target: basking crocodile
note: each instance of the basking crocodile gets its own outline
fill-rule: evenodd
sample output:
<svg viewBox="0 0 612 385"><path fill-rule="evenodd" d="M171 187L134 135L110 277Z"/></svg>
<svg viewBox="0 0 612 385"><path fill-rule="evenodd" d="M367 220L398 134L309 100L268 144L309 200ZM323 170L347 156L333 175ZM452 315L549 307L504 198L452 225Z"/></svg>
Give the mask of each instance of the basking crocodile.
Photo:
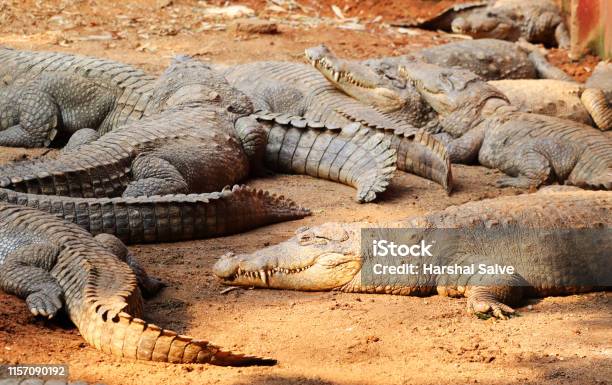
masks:
<svg viewBox="0 0 612 385"><path fill-rule="evenodd" d="M1 203L0 208L0 289L25 299L32 314L51 318L63 307L80 333L89 344L106 353L130 359L177 363L208 363L218 365L274 365L274 360L227 352L209 342L176 333L142 321L143 306L140 288L146 294L153 294L162 287L160 282L148 277L120 241L111 235L103 234L94 237L82 228L35 209Z"/></svg>
<svg viewBox="0 0 612 385"><path fill-rule="evenodd" d="M249 96L258 110L302 116L306 119L319 122L329 127L344 127L358 122L376 132L383 133L392 148L397 151L397 168L432 180L440 184L449 192L452 188L452 176L449 162L443 146L430 135L417 129L406 121L404 114L387 113L361 103L337 90L316 70L305 64L282 62L257 62L224 69L225 76L232 85Z"/></svg>
<svg viewBox="0 0 612 385"><path fill-rule="evenodd" d="M358 100L381 110L394 113L413 125L435 131L439 126L429 123L437 118L431 107L420 98L417 91L398 74L399 65L403 63L424 62L446 67L460 67L471 71L487 79L504 79L544 77L569 81L571 78L561 70L553 66L535 49L530 49L531 53L517 44L491 39L455 42L421 50L411 55L366 60L361 62L344 60L337 57L329 48L324 45L306 49L305 54L309 62L340 90Z"/></svg>
<svg viewBox="0 0 612 385"><path fill-rule="evenodd" d="M428 29L439 29L472 36L477 39L484 38L493 38L514 41L522 38L529 42L568 48L570 44L569 33L560 9L553 0L493 0L488 3L479 3L450 7L432 18L416 23L411 23L410 26Z"/></svg>
<svg viewBox="0 0 612 385"><path fill-rule="evenodd" d="M106 134L93 142L86 143L61 154L57 159L17 163L0 167L0 187L37 194L83 197L98 197L156 195L217 191L247 177L249 172L264 167L256 162L274 159L267 165L285 171L299 172L348 184L358 188L358 201L372 201L378 192L383 191L394 174L395 152L388 149L382 134L375 135L360 127L332 128L303 119L289 116L252 115L252 104L246 96L228 85L224 78L201 63L181 57L156 82L145 117ZM294 155L285 162L287 152Z"/></svg>
<svg viewBox="0 0 612 385"><path fill-rule="evenodd" d="M500 318L515 311L509 306L526 297L571 294L598 289L590 286L611 286L612 271L608 259L612 250L612 198L609 192L578 191L547 192L504 197L468 203L398 222L383 224L361 223L327 223L317 227L298 230L294 237L286 241L246 255L225 255L214 265L214 272L225 284L244 286L311 291L334 290L349 292L377 293L420 296L436 294L467 297L469 310L479 313L489 313ZM423 269L412 275L371 277L373 263L380 260L364 256L361 239L363 228L386 228L415 229L409 244L419 244L422 240L428 243L435 229L459 229L457 237L449 237L439 248L417 260L418 266L443 262L448 265L484 262L495 262L514 267L514 273L498 276L494 285L484 285L486 278L466 272L444 275L429 273ZM599 243L593 241L591 250L576 250L575 238L570 234L574 228L582 239L590 234L581 231L595 230Z"/></svg>
<svg viewBox="0 0 612 385"><path fill-rule="evenodd" d="M215 237L238 233L269 224L302 218L311 214L309 210L299 206L289 199L245 186L235 186L218 192L203 194L175 195L144 197L112 198L78 198L29 194L0 188L0 202L27 206L50 213L78 225L94 235L103 234L112 234L125 243L171 242Z"/></svg>
<svg viewBox="0 0 612 385"><path fill-rule="evenodd" d="M82 128L95 129L99 134L103 134L125 124L142 118L151 99L155 78L129 65L108 60L61 53L20 51L8 48L0 48L0 130L0 145L5 146L37 147L48 146L58 133L71 134Z"/></svg>
<svg viewBox="0 0 612 385"><path fill-rule="evenodd" d="M589 88L579 83L547 79L524 79L522 80L507 80L489 81L489 84L500 90L508 99L512 105L525 112L530 112L567 119L590 125L595 125L603 131L612 129L612 109L607 100L603 90L596 88Z"/></svg>
<svg viewBox="0 0 612 385"><path fill-rule="evenodd" d="M485 82L476 75L466 70L445 68L429 64L404 64L399 70L438 113L446 135L450 138L448 148L452 162L470 162L477 158L482 165L500 170L511 176L499 181L499 186L536 187L552 180L577 186L600 189L612 189L612 138L592 127L565 119L517 111L500 91Z"/></svg>

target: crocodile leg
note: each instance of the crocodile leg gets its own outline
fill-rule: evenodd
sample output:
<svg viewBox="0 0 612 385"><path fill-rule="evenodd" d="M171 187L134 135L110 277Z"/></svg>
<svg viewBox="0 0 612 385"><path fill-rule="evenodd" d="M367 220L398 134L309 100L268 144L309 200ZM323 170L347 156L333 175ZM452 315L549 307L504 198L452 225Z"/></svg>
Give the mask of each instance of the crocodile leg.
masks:
<svg viewBox="0 0 612 385"><path fill-rule="evenodd" d="M96 130L89 128L82 128L75 132L70 138L67 143L62 149L63 152L71 151L75 150L81 146L92 142L98 139L100 135Z"/></svg>
<svg viewBox="0 0 612 385"><path fill-rule="evenodd" d="M544 183L549 179L553 178L561 182L567 179L576 164L578 157L577 152L570 144L557 140L549 138L541 138L527 143L519 147L517 150L510 153L510 159L503 159L497 167L510 175L515 175L517 178L507 177L503 178L498 181L498 187L510 187L510 186L527 188L532 187L537 187Z"/></svg>
<svg viewBox="0 0 612 385"><path fill-rule="evenodd" d="M581 101L591 116L597 127L604 131L612 129L612 109L606 98L606 96L603 90L594 88L588 88L581 94Z"/></svg>
<svg viewBox="0 0 612 385"><path fill-rule="evenodd" d="M485 135L485 129L482 127L475 127L460 137L447 143L447 151L449 155L451 163L458 163L467 164L472 163L476 160Z"/></svg>
<svg viewBox="0 0 612 385"><path fill-rule="evenodd" d="M118 259L128 264L136 276L140 288L144 297L151 297L157 294L165 285L161 280L149 276L133 255L129 251L125 245L120 239L113 235L103 233L94 237L101 245L117 256Z"/></svg>
<svg viewBox="0 0 612 385"><path fill-rule="evenodd" d="M63 307L63 292L57 280L50 275L50 270L56 262L59 251L57 247L49 243L34 243L19 248L8 254L4 263L4 268L0 270L0 288L25 300L32 314L51 318Z"/></svg>
<svg viewBox="0 0 612 385"><path fill-rule="evenodd" d="M550 64L542 54L538 52L534 48L529 55L529 59L534 65L539 78L548 79L553 79L574 82L574 79L562 70Z"/></svg>
<svg viewBox="0 0 612 385"><path fill-rule="evenodd" d="M506 319L508 314L512 314L516 311L505 303L517 303L522 297L522 287L510 286L477 286L467 289L467 304L469 312L476 314L490 314L494 317L500 319Z"/></svg>
<svg viewBox="0 0 612 385"><path fill-rule="evenodd" d="M21 123L10 127L0 132L0 146L23 147L39 147L48 146L57 133L56 127L57 123L56 117L48 119L38 116L23 116Z"/></svg>
<svg viewBox="0 0 612 385"><path fill-rule="evenodd" d="M179 171L168 161L152 154L144 154L137 157L132 164L132 173L134 181L130 182L123 193L124 197L163 195L178 193L189 193L189 188L187 183Z"/></svg>

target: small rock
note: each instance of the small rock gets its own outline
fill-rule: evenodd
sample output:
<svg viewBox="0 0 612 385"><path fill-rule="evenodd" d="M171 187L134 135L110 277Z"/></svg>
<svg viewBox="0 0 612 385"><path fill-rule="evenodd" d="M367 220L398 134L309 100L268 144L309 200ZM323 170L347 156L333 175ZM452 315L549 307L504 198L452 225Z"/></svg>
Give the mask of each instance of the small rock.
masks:
<svg viewBox="0 0 612 385"><path fill-rule="evenodd" d="M230 27L232 31L240 33L257 34L278 34L278 24L267 20L257 19L242 19L234 22Z"/></svg>
<svg viewBox="0 0 612 385"><path fill-rule="evenodd" d="M376 336L371 335L366 337L366 342L368 343L372 343L380 341L380 338Z"/></svg>
<svg viewBox="0 0 612 385"><path fill-rule="evenodd" d="M173 0L157 0L156 3L156 7L159 9L165 8L173 5Z"/></svg>
<svg viewBox="0 0 612 385"><path fill-rule="evenodd" d="M241 5L231 5L233 6L221 7L215 7L207 8L203 10L204 15L210 17L218 17L230 19L249 17L255 16L255 11L248 7Z"/></svg>

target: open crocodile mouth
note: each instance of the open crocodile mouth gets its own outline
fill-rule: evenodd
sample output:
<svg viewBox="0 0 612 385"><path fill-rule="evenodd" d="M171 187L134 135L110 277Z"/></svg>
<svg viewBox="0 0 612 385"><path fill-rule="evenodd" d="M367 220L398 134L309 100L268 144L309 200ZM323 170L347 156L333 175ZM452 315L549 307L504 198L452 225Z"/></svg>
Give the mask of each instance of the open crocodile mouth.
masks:
<svg viewBox="0 0 612 385"><path fill-rule="evenodd" d="M372 90L378 88L378 85L370 82L364 79L358 79L349 71L340 70L326 58L322 57L323 58L311 59L311 64L316 68L323 73L329 78L337 83L345 82L361 88L368 89Z"/></svg>
<svg viewBox="0 0 612 385"><path fill-rule="evenodd" d="M288 276L298 274L312 267L314 265L310 265L298 268L283 268L277 267L269 269L253 270L244 270L240 268L233 274L227 277L222 277L223 281L230 282L238 281L246 279L251 280L258 281L265 286L268 286L270 279L277 275Z"/></svg>
<svg viewBox="0 0 612 385"><path fill-rule="evenodd" d="M224 284L240 286L249 286L267 288L303 290L307 291L318 290L332 290L345 284L354 278L361 268L361 259L355 256L336 252L324 252L324 253L301 258L297 256L293 257L273 257L269 255L263 258L257 254L246 256L235 256L230 253L222 256L213 268L214 274L221 279ZM283 264L288 267L270 266L276 263ZM284 258L288 263L281 262Z"/></svg>

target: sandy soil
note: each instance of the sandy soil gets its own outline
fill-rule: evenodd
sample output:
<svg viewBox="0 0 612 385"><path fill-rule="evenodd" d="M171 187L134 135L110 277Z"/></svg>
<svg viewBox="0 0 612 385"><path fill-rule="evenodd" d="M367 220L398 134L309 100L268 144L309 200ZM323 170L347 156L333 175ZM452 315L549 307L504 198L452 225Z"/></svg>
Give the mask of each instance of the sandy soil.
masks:
<svg viewBox="0 0 612 385"><path fill-rule="evenodd" d="M23 301L0 292L0 363L68 363L71 378L114 385L145 384L298 384L303 385L356 384L611 384L612 375L612 305L609 292L534 300L519 309L521 316L501 322L479 320L465 313L465 300L438 297L422 298L332 293L306 293L263 290L237 290L221 295L222 287L210 271L217 257L227 251L248 252L289 237L297 227L330 221L389 220L484 198L521 192L513 189L497 190L493 183L501 174L481 167L456 166L457 191L449 197L434 183L400 172L378 203L359 205L353 201L353 188L302 176L278 176L250 181L251 185L283 194L312 209L314 216L229 237L199 241L130 247L148 270L168 283L168 288L145 306L148 320L181 333L204 337L233 350L274 357L280 362L272 368L222 368L210 366L130 362L108 356L88 347L68 320L42 321L30 316ZM424 0L350 1L340 0L336 3L347 18L357 17L367 28L363 31L338 28L347 25L335 17L328 2L305 1L286 13L261 0L244 1L261 16L279 21L280 33L271 36L232 33L229 21L202 17L203 1L136 1L116 7L101 1L14 1L0 2L0 43L18 48L63 51L110 58L134 64L158 74L174 54L187 53L204 60L234 63L263 59L302 60L303 48L324 42L344 56L357 58L404 53L425 46L450 41L453 37L433 32L399 33L383 24L393 20L427 16L451 2ZM563 52L552 52L551 59L577 78L584 79L597 61L591 56L579 63L570 63ZM49 150L0 149L0 163L46 154ZM211 25L225 25L227 30L213 31ZM291 2L278 2L291 9Z"/></svg>

